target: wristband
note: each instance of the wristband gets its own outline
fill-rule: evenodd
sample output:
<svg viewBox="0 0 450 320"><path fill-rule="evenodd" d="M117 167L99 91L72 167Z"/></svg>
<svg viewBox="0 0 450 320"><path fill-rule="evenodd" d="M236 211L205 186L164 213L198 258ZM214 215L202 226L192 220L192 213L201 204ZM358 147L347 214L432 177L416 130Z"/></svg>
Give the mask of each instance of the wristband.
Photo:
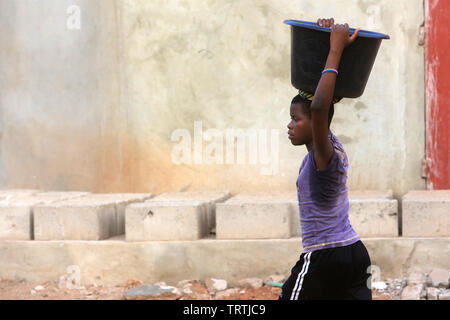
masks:
<svg viewBox="0 0 450 320"><path fill-rule="evenodd" d="M325 69L322 73L323 76L325 73L330 72L336 73L337 76L339 73L336 69Z"/></svg>

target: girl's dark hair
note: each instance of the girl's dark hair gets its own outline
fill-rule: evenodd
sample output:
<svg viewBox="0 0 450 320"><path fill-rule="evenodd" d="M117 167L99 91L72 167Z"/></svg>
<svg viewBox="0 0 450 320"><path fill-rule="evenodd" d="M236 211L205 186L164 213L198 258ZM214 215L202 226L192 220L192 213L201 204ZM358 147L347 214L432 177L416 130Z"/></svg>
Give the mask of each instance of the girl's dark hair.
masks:
<svg viewBox="0 0 450 320"><path fill-rule="evenodd" d="M292 100L291 104L300 104L302 109L302 111L310 120L311 118L311 101L304 98L300 95L296 95ZM328 128L330 128L331 122L333 118L334 114L334 105L332 102L331 105L329 109L328 120Z"/></svg>

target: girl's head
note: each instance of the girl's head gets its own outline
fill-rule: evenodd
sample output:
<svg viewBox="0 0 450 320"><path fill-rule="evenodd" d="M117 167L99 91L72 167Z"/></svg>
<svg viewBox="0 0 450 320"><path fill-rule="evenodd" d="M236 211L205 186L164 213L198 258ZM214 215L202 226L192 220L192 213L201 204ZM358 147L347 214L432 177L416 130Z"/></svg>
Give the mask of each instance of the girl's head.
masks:
<svg viewBox="0 0 450 320"><path fill-rule="evenodd" d="M297 94L293 99L291 103L290 112L291 120L287 127L289 128L288 134L292 144L297 146L304 145L308 145L312 140L311 112L311 101L308 100ZM332 103L329 109L328 124L329 129L334 113L334 104Z"/></svg>

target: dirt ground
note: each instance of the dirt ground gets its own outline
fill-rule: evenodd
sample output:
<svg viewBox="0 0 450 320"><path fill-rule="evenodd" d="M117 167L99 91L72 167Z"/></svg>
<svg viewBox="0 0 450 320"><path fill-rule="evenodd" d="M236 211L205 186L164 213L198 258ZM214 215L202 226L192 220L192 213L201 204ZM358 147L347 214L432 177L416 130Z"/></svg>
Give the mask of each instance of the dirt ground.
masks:
<svg viewBox="0 0 450 320"><path fill-rule="evenodd" d="M125 291L133 287L138 285L138 282L132 280L121 286L108 287L97 285L84 286L79 289L68 289L65 287L60 288L57 282L34 283L6 280L0 280L0 300L123 300ZM258 289L240 289L237 293L222 299L224 300L277 300L282 289L278 287L264 286ZM395 300L395 297L390 294L373 290L373 300Z"/></svg>

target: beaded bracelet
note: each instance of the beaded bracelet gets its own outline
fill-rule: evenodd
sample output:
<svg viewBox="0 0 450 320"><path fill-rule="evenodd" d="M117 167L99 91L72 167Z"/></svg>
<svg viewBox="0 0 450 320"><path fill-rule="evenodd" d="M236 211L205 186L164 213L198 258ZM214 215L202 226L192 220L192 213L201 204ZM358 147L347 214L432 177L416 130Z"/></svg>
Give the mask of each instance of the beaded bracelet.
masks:
<svg viewBox="0 0 450 320"><path fill-rule="evenodd" d="M336 73L337 76L339 73L336 69L325 69L322 73L323 76L325 73L330 72Z"/></svg>

